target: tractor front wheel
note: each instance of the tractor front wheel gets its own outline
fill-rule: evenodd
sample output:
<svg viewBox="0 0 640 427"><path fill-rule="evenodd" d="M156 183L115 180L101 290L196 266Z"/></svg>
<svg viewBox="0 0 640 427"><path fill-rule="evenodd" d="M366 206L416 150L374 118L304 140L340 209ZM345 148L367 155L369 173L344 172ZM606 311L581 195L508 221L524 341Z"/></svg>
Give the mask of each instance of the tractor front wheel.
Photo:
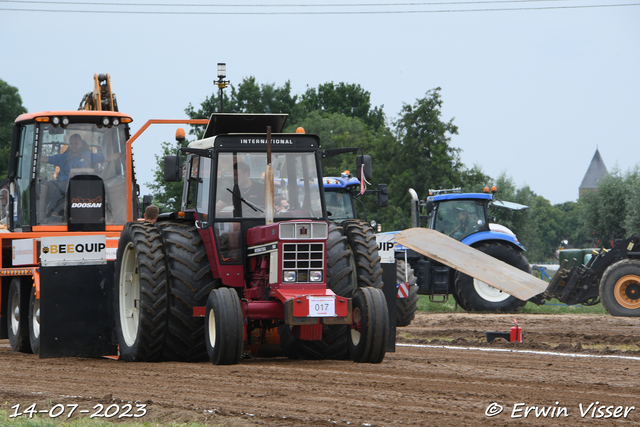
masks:
<svg viewBox="0 0 640 427"><path fill-rule="evenodd" d="M30 294L29 315L29 338L30 344L33 354L39 355L40 337L40 299L36 299L36 288L32 287Z"/></svg>
<svg viewBox="0 0 640 427"><path fill-rule="evenodd" d="M215 365L229 365L239 363L244 343L244 325L242 309L237 293L234 289L223 287L211 291L206 304L205 327L205 343L210 362Z"/></svg>
<svg viewBox="0 0 640 427"><path fill-rule="evenodd" d="M381 290L373 287L361 287L353 297L353 323L351 327L348 344L350 357L353 361L359 363L380 363L384 359L389 332L389 316L385 296Z"/></svg>
<svg viewBox="0 0 640 427"><path fill-rule="evenodd" d="M602 277L600 283L599 292L602 303L608 313L615 316L632 317L640 317L640 260L624 259L608 267Z"/></svg>
<svg viewBox="0 0 640 427"><path fill-rule="evenodd" d="M491 312L518 312L526 303L526 301L521 300L509 294L460 272L456 272L455 281L455 291L462 307L468 311ZM531 268L528 262L522 253L510 246L495 242L480 244L475 248L480 251L504 262L510 265L526 272L531 273Z"/></svg>
<svg viewBox="0 0 640 427"><path fill-rule="evenodd" d="M12 351L17 352L30 353L28 319L29 318L27 309L29 300L29 296L24 294L19 277L14 277L11 281L7 298L7 307L8 319L7 323L9 340Z"/></svg>

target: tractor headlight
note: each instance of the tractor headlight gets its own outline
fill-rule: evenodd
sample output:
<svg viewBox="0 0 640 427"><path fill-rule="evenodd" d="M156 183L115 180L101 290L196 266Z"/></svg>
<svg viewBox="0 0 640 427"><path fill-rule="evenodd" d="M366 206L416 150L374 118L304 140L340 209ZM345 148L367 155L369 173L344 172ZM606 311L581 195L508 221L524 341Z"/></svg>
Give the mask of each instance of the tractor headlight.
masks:
<svg viewBox="0 0 640 427"><path fill-rule="evenodd" d="M69 118L65 116L65 117L62 118L62 126L65 127L70 123Z"/></svg>
<svg viewBox="0 0 640 427"><path fill-rule="evenodd" d="M120 122L118 118L114 118L112 122L113 124L113 126L118 126Z"/></svg>
<svg viewBox="0 0 640 427"><path fill-rule="evenodd" d="M51 121L54 126L58 126L60 123L60 118L58 117L53 117L51 120Z"/></svg>
<svg viewBox="0 0 640 427"><path fill-rule="evenodd" d="M294 271L284 271L283 274L283 282L295 282L296 280L296 272Z"/></svg>
<svg viewBox="0 0 640 427"><path fill-rule="evenodd" d="M108 117L103 117L102 120L102 125L105 126L105 127L110 125L110 121Z"/></svg>
<svg viewBox="0 0 640 427"><path fill-rule="evenodd" d="M309 280L311 282L322 282L323 280L323 272L321 271L312 271L314 270L310 271Z"/></svg>

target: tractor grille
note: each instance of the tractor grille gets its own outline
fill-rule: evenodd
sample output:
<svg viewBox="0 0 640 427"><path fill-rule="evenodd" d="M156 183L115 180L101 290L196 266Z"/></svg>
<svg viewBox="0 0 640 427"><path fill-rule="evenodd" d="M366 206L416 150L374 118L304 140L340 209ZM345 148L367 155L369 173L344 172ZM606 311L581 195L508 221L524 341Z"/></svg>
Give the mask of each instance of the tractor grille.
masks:
<svg viewBox="0 0 640 427"><path fill-rule="evenodd" d="M311 282L310 277L310 271L324 271L324 243L286 243L282 245L283 263L283 270L296 271L296 282L301 283L307 283Z"/></svg>

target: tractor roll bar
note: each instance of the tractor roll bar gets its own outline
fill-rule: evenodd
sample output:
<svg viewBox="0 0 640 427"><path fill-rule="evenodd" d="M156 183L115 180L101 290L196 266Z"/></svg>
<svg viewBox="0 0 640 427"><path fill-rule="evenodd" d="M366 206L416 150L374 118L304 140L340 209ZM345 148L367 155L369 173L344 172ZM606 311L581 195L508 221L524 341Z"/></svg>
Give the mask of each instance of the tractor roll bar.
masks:
<svg viewBox="0 0 640 427"><path fill-rule="evenodd" d="M132 192L133 188L133 173L132 150L132 143L152 124L179 124L202 125L207 125L210 121L207 119L149 119L126 143L126 155L127 159L126 170L126 178L129 185L127 185L127 221L133 221L133 208L132 204L133 196Z"/></svg>

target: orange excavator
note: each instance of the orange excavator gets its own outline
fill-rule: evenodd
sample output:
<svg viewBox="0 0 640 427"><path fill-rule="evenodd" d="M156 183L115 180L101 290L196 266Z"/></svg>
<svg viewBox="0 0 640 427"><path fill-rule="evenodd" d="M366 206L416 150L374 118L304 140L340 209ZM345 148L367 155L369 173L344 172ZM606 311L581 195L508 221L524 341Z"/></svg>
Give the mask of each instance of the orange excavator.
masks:
<svg viewBox="0 0 640 427"><path fill-rule="evenodd" d="M8 338L13 351L32 352L42 357L90 356L111 355L118 353L114 334L112 282L119 236L124 224L140 217L139 192L135 177L132 148L133 140L149 126L148 122L132 139L130 130L131 116L118 111L108 74L95 74L94 90L84 96L78 110L58 110L22 114L15 120L12 137L10 162L6 185L0 192L0 222L4 227L0 233L0 339ZM155 124L169 121L157 120Z"/></svg>

